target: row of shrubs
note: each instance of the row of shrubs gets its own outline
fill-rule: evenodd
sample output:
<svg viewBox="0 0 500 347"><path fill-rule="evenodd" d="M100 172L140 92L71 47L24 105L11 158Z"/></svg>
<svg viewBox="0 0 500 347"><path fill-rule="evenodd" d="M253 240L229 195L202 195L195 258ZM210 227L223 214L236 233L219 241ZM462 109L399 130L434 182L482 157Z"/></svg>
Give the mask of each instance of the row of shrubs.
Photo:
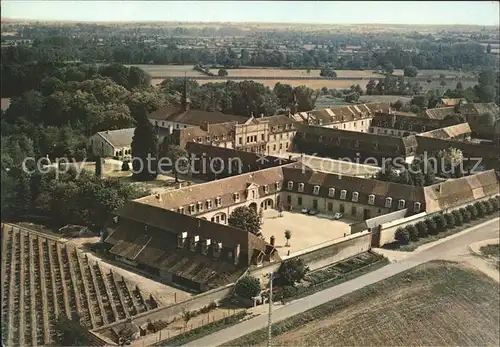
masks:
<svg viewBox="0 0 500 347"><path fill-rule="evenodd" d="M499 196L486 200L477 202L449 213L435 215L415 224L407 225L406 227L396 229L395 238L400 244L407 245L410 241L414 242L429 235L436 235L441 232L461 226L464 224L499 212L500 201L500 197Z"/></svg>

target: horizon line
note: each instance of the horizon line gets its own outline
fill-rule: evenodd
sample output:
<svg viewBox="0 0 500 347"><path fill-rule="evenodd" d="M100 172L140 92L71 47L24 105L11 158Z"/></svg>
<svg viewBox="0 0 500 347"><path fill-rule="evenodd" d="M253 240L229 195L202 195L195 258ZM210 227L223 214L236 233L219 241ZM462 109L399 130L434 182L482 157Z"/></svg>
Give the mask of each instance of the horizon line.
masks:
<svg viewBox="0 0 500 347"><path fill-rule="evenodd" d="M292 25L299 25L322 26L328 25L331 26L367 25L392 26L411 26L428 27L432 26L445 27L461 26L476 27L500 27L500 24L483 24L439 23L428 23L424 24L418 23L408 23L404 24L398 23L379 23L375 22L367 23L360 22L338 23L328 23L292 22L276 22L248 21L176 21L172 20L168 21L154 20L139 20L135 21L121 20L113 20L99 21L83 20L61 19L45 19L23 18L17 18L1 17L2 24L9 24L3 21L20 22L24 21L27 22L63 23L88 24L119 24L117 23L126 24L169 23L186 24L269 24Z"/></svg>

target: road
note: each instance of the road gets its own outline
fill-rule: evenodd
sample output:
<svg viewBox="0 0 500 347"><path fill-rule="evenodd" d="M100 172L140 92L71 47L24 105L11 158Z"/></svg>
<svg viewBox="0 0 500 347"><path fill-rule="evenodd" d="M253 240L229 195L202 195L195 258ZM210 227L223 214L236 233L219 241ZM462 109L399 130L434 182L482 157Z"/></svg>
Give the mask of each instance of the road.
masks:
<svg viewBox="0 0 500 347"><path fill-rule="evenodd" d="M282 306L277 307L273 312L273 322L281 321L288 318L372 284L431 260L446 259L461 255L468 254L468 245L479 241L498 237L499 231L499 218L481 224L431 244L425 245L404 259L359 277ZM261 315L184 345L184 347L196 347L217 346L265 327L268 319L267 315Z"/></svg>

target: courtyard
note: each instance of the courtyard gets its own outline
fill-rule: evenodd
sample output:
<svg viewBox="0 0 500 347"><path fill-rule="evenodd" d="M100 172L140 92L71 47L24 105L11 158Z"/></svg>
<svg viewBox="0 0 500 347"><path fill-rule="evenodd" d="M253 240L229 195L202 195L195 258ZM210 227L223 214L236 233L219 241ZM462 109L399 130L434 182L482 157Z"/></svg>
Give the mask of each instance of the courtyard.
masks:
<svg viewBox="0 0 500 347"><path fill-rule="evenodd" d="M308 215L297 212L292 212L286 211L282 212L282 217L278 217L278 210L270 209L263 212L263 222L261 230L262 234L268 243L271 236L275 236L275 245L282 257L287 256L289 251L291 256L298 252L332 240L342 238L350 234L350 224L355 222L347 219L335 220L330 216L320 214L316 215ZM285 230L291 230L290 246L286 247Z"/></svg>

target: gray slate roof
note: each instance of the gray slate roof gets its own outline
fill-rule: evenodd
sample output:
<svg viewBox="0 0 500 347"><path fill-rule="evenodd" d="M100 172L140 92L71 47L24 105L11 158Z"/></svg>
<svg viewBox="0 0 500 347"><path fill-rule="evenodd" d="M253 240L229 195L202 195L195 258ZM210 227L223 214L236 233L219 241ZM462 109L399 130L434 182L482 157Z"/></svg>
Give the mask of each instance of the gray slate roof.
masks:
<svg viewBox="0 0 500 347"><path fill-rule="evenodd" d="M131 144L135 129L136 128L128 128L126 129L112 130L100 132L97 133L113 146L116 148L121 147L129 147Z"/></svg>

